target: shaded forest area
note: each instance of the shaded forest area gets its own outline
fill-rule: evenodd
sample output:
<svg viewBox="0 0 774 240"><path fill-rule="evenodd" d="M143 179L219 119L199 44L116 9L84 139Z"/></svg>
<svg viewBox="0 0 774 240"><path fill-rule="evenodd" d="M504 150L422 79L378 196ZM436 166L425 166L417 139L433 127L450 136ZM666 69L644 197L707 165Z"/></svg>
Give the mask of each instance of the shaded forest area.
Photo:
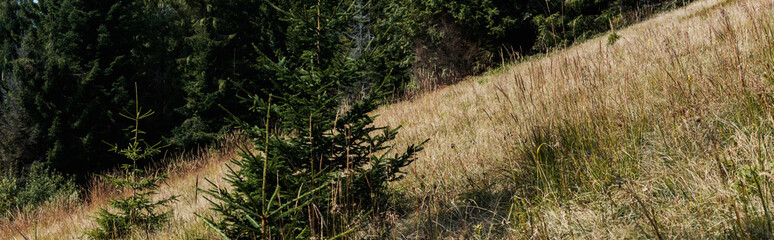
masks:
<svg viewBox="0 0 774 240"><path fill-rule="evenodd" d="M210 143L239 126L238 122L283 122L282 116L292 116L292 108L273 114L263 108L273 96L276 101L288 103L314 96L340 96L307 111L328 111L326 117L334 117L342 104L356 106L367 98L370 105L359 110L368 110L379 104L404 98L448 84L456 83L466 76L483 72L516 55L543 53L637 21L651 13L686 4L686 1L664 0L470 1L412 0L272 1L250 0L220 1L196 0L122 1L66 0L57 1L3 0L0 4L0 102L0 167L3 177L0 187L0 210L21 204L35 204L58 191L73 191L91 175L129 162L109 151L109 145L129 138L126 128L131 127L119 114L133 111L136 104L156 112L143 127L146 139L161 139L171 153ZM277 128L300 129L304 127L277 124ZM139 86L139 98L134 97L134 83ZM303 120L303 116L293 116L294 121Z"/></svg>

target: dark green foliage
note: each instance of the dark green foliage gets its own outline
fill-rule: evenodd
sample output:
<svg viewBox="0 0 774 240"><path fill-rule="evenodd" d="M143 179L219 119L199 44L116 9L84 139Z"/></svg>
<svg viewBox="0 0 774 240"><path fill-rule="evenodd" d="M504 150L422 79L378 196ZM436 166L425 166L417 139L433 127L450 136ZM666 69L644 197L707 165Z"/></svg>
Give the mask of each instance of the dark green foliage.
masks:
<svg viewBox="0 0 774 240"><path fill-rule="evenodd" d="M240 127L253 141L254 149L243 149L240 159L233 161L239 168L230 172L226 179L234 189L218 188L208 191L215 200L212 209L224 216L217 226L227 236L234 239L331 237L348 232L357 223L353 220L363 211L381 211L380 205L385 198L383 191L386 183L400 178L400 169L411 163L416 152L421 150L421 146L411 146L399 154L388 156L391 148L387 143L397 135L397 129L373 126L373 117L368 115L385 95L375 86L374 90L363 94L345 110L341 108L342 87L356 79L363 79L373 55L381 52L367 51L357 59L349 58L350 41L341 36L351 23L354 12L351 1L325 2L308 1L286 8L277 7L276 11L283 13L282 20L286 22L289 49L299 49L275 62L267 58L261 68L271 74L278 95L267 102L257 94L252 97L252 109L256 114L267 113L262 121L251 119L238 120Z"/></svg>
<svg viewBox="0 0 774 240"><path fill-rule="evenodd" d="M61 172L75 175L82 183L88 174L126 164L128 160L114 158L104 151L102 141L117 142L126 137L117 113L125 110L131 100L131 83L136 82L146 91L140 96L159 112L148 127L148 138L163 139L176 151L210 142L234 126L226 119L232 115L242 119L265 119L265 112L250 110L253 102L264 102L272 94L279 112L284 104L310 104L291 100L295 98L319 101L331 96L335 99L318 105L320 119L335 117L340 105L353 105L365 98L381 99L387 95L370 95L378 88L398 96L411 86L425 90L456 82L466 76L484 71L509 53L534 53L584 40L608 29L632 22L629 13L648 8L666 8L684 3L676 0L653 0L501 1L379 0L316 1L302 0L273 2L260 0L110 1L86 0L0 0L0 166L4 170L26 166L39 160ZM270 121L274 124L286 124L278 111ZM317 85L316 90L302 90Z"/></svg>
<svg viewBox="0 0 774 240"><path fill-rule="evenodd" d="M77 194L77 188L74 183L72 178L67 178L45 166L43 163L34 163L26 169L24 178L21 179L26 183L17 193L17 201L26 205L33 205L42 203L59 195L66 197L70 197L74 194Z"/></svg>
<svg viewBox="0 0 774 240"><path fill-rule="evenodd" d="M24 33L25 19L19 2L11 1L2 1L0 5L0 103L0 171L5 172L16 166L21 166L29 164L36 160L38 149L34 148L40 132L35 123L31 121L29 112L24 106L23 100L31 93L13 73L15 67L24 67L28 61L29 49L27 38Z"/></svg>
<svg viewBox="0 0 774 240"><path fill-rule="evenodd" d="M614 0L582 0L569 2L561 1L548 1L549 5L547 7L551 13L546 15L540 15L534 18L534 23L538 29L536 39L536 43L532 48L536 50L542 50L560 47L568 46L576 41L582 41L587 39L598 33L608 30L611 22L620 22L620 13L619 4Z"/></svg>
<svg viewBox="0 0 774 240"><path fill-rule="evenodd" d="M151 199L157 192L160 182L169 178L164 174L153 176L144 176L144 171L137 168L137 161L147 159L160 152L159 143L149 144L139 136L145 133L139 129L139 121L152 115L153 111L144 112L139 107L138 98L135 96L135 110L133 114L121 115L126 118L134 121L134 125L129 129L132 135L130 143L125 147L120 149L118 145L113 145L112 152L116 152L132 161L132 165L128 164L122 165L123 174L119 176L101 175L102 178L118 189L124 189L131 192L131 196L110 200L108 204L119 212L114 213L104 208L100 209L94 217L99 227L85 232L88 236L94 239L113 239L120 238L128 234L134 229L152 231L158 228L172 216L172 210L159 211L159 209L177 200L177 196L172 196L156 201Z"/></svg>
<svg viewBox="0 0 774 240"><path fill-rule="evenodd" d="M531 20L535 15L544 12L543 2L481 1L396 0L378 1L376 14L389 26L376 25L386 37L395 40L378 43L386 45L396 59L410 59L408 66L414 69L396 68L405 72L411 72L416 78L414 82L424 88L455 83L466 76L486 70L493 61L495 57L499 58L500 50L515 51L529 50L535 40L536 29ZM427 83L422 81L433 81L433 83Z"/></svg>
<svg viewBox="0 0 774 240"><path fill-rule="evenodd" d="M19 44L24 34L24 30L29 26L29 18L27 18L22 10L22 3L27 1L2 1L0 4L0 72L7 74L11 71L11 61L17 58Z"/></svg>
<svg viewBox="0 0 774 240"><path fill-rule="evenodd" d="M63 198L73 200L78 198L78 190L73 179L65 177L41 163L34 163L20 171L9 170L0 177L0 216L4 216L9 210L16 209L25 209L39 205L58 198Z"/></svg>
<svg viewBox="0 0 774 240"><path fill-rule="evenodd" d="M117 116L113 110L123 110L125 102L130 101L128 88L132 82L137 82L144 87L151 89L145 96L154 99L152 107L171 112L169 98L177 95L172 91L165 91L170 83L168 76L174 73L169 64L173 59L165 54L168 49L174 49L159 32L164 32L166 18L162 11L152 5L147 5L141 1L101 1L68 0L64 1L39 1L35 3L22 1L19 11L30 23L26 27L23 44L17 44L17 48L23 47L27 52L10 62L12 73L28 92L19 101L29 115L30 122L41 131L40 138L35 140L34 148L38 149L36 159L45 159L54 167L65 172L81 174L116 166L121 161L114 161L105 154L101 140L112 142L122 138L121 126L116 122ZM152 130L159 128L169 128L169 114L164 113Z"/></svg>
<svg viewBox="0 0 774 240"><path fill-rule="evenodd" d="M259 238L268 239L272 236L279 239L308 238L310 233L308 227L303 219L305 215L304 211L311 202L313 195L329 185L323 184L318 188L307 190L302 188L294 189L283 189L279 182L294 178L290 175L285 177L278 174L288 172L287 162L267 161L259 155L252 154L252 150L245 148L240 152L240 159L235 159L231 161L241 169L236 171L231 168L226 178L229 183L235 189L231 191L224 187L211 189L206 192L215 200L211 201L214 210L223 215L223 220L216 224L212 219L203 218L208 225L220 234L223 239L252 239ZM262 142L256 138L255 143Z"/></svg>
<svg viewBox="0 0 774 240"><path fill-rule="evenodd" d="M35 142L39 138L40 132L39 128L31 121L29 112L24 107L22 101L26 94L30 94L13 75L8 76L3 76L3 86L0 86L0 120L0 172L9 172L14 168L18 166L23 166L34 161L38 150Z"/></svg>
<svg viewBox="0 0 774 240"><path fill-rule="evenodd" d="M286 33L287 23L279 20L282 15L264 1L256 0L224 1L202 0L190 0L176 6L190 29L183 41L188 53L179 63L183 70L181 87L185 94L185 104L176 109L187 119L175 131L173 143L179 146L206 143L221 133L229 129L228 119L230 113L240 117L248 117L251 113L242 102L242 98L251 92L265 97L274 90L267 72L259 67L266 61L276 61L288 51L301 51L288 45L288 37ZM292 4L288 2L278 3L281 6Z"/></svg>
<svg viewBox="0 0 774 240"><path fill-rule="evenodd" d="M414 77L415 88L432 88L442 85L455 83L466 76L484 71L503 58L510 58L515 54L526 55L546 51L588 39L610 29L611 24L618 27L631 23L650 13L689 2L672 0L584 0L568 1L560 0L538 1L505 1L495 0L473 1L409 0L386 0L375 2L372 12L378 19L374 25L375 44L385 47L390 53L390 62L398 75L409 74Z"/></svg>

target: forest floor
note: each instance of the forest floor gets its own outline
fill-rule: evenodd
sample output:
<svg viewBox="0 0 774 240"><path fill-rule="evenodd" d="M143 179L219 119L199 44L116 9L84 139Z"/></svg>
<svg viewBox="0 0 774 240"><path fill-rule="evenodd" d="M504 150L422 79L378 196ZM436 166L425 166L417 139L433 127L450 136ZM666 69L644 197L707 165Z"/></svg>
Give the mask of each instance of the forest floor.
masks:
<svg viewBox="0 0 774 240"><path fill-rule="evenodd" d="M513 59L513 63L455 85L383 107L376 112L378 125L403 126L395 141L397 148L430 139L416 161L406 169L406 178L391 184L394 208L379 221L362 227L353 238L464 239L531 239L536 238L583 239L659 238L664 239L747 238L772 238L771 211L774 207L774 42L774 0L701 0L679 9L657 15L648 20L616 31L621 38L611 43L607 34L577 45L540 56ZM193 214L210 215L208 202L197 188L209 188L206 179L225 187L222 177L228 170L228 161L236 156L237 144L245 142L234 137L192 159L175 159L167 170L173 177L159 189L163 196L180 195L181 199L172 206L175 212L171 225L153 234L136 232L132 239L215 239L210 230ZM83 239L83 231L94 226L91 216L111 198L121 194L101 184L93 184L84 203L53 203L46 207L18 214L13 222L0 224L0 239Z"/></svg>

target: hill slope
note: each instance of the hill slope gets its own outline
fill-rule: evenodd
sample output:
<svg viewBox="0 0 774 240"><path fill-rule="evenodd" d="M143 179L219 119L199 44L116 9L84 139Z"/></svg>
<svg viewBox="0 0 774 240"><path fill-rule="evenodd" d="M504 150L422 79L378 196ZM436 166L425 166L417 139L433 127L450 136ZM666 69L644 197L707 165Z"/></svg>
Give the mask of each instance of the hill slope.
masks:
<svg viewBox="0 0 774 240"><path fill-rule="evenodd" d="M379 110L378 124L403 126L396 143L402 145L431 139L403 180L393 184L397 209L387 219L396 227L385 229L374 224L359 234L380 234L388 238L626 238L654 238L761 237L772 230L767 221L774 195L770 149L774 149L774 23L774 0L704 0L619 31L621 38L610 46L605 36L545 56L529 58L489 74L411 100L386 106ZM234 147L224 147L174 177L160 192L183 195L175 207L175 218L169 228L152 236L134 235L135 239L189 239L214 237L192 213L208 214L206 201L194 189L206 178L218 182L226 170L226 160L234 156ZM58 206L28 214L1 228L0 239L40 238L45 239L82 238L81 231L91 226L89 217L110 195L95 187L89 204Z"/></svg>
<svg viewBox="0 0 774 240"><path fill-rule="evenodd" d="M607 35L546 56L526 60L495 73L475 78L410 101L387 106L380 110L379 124L404 125L398 141L408 143L431 139L404 181L394 187L414 201L410 221L401 222L403 229L420 236L510 237L595 238L618 239L628 237L698 238L732 236L740 229L745 233L766 229L761 198L771 205L771 151L774 147L774 119L771 114L774 92L774 0L707 1L698 2L619 31L620 40L609 46ZM764 195L757 195L751 171L756 172Z"/></svg>

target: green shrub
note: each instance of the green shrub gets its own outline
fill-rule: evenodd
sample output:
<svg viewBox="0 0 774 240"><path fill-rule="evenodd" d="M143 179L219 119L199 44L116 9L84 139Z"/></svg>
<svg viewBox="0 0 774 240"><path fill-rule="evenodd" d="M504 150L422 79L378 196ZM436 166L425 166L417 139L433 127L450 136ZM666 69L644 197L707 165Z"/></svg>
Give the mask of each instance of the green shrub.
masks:
<svg viewBox="0 0 774 240"><path fill-rule="evenodd" d="M18 201L29 204L38 204L55 197L69 195L76 192L77 187L74 181L59 174L50 169L40 162L36 164L32 164L29 168L25 186L19 192L17 196Z"/></svg>
<svg viewBox="0 0 774 240"><path fill-rule="evenodd" d="M119 210L116 214L103 208L98 211L95 220L99 228L88 230L85 234L94 239L111 239L120 238L127 235L134 229L149 231L154 231L167 222L172 215L172 211L158 211L158 209L167 205L172 202L176 201L177 196L175 196L157 201L150 200L159 186L159 182L168 179L165 175L156 177L136 178L135 176L144 172L129 165L123 165L125 177L102 176L115 186L131 190L133 194L129 197L116 199L110 201L110 206Z"/></svg>
<svg viewBox="0 0 774 240"><path fill-rule="evenodd" d="M11 178L3 177L0 181L0 212L4 213L8 211L11 207L15 205L16 203L15 193L17 192L17 183L15 178Z"/></svg>
<svg viewBox="0 0 774 240"><path fill-rule="evenodd" d="M621 37L617 32L613 31L608 37L608 45L614 45Z"/></svg>
<svg viewBox="0 0 774 240"><path fill-rule="evenodd" d="M212 133L207 127L207 126L201 118L197 116L185 120L181 125L174 129L172 131L173 136L170 142L174 145L180 147L191 146L195 146L209 143L213 141L217 138L218 134L216 133Z"/></svg>
<svg viewBox="0 0 774 240"><path fill-rule="evenodd" d="M23 170L19 176L14 175L13 170L0 178L0 213L5 213L13 209L28 209L58 198L78 199L78 189L73 179L62 175L42 163L34 163Z"/></svg>

